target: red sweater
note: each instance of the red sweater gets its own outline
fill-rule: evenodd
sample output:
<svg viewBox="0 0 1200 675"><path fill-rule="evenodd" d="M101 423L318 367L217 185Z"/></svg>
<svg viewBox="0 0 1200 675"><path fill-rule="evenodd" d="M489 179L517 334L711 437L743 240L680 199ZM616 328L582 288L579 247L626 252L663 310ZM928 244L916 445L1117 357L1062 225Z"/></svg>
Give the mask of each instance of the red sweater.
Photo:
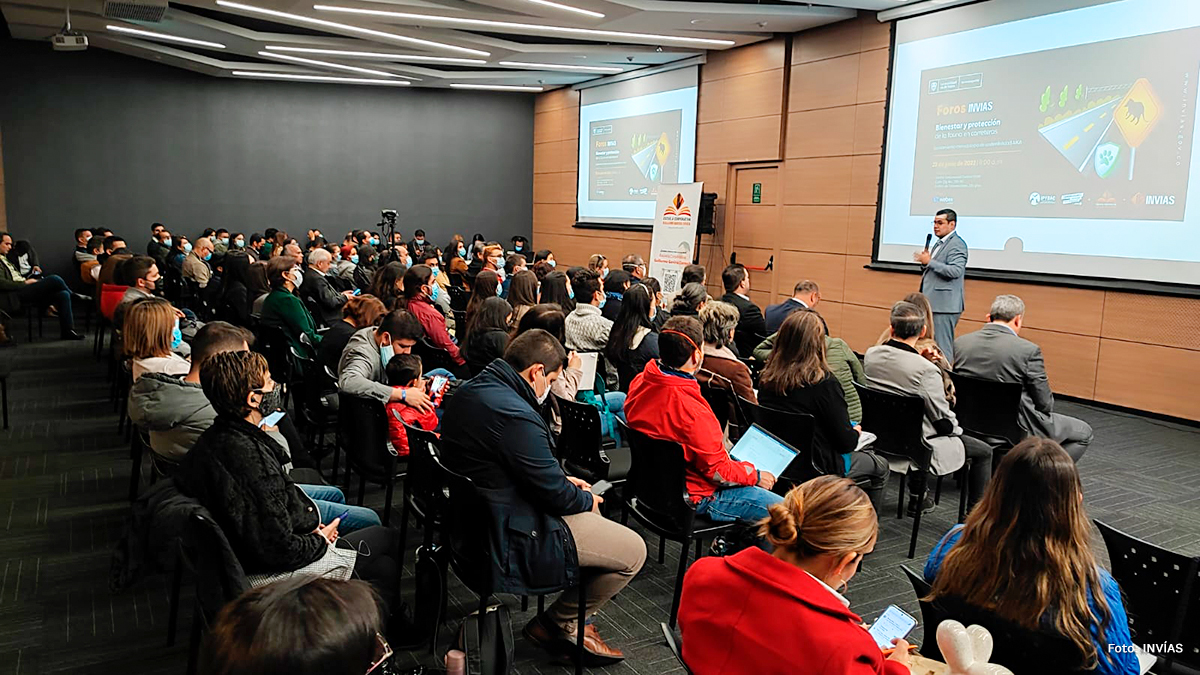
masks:
<svg viewBox="0 0 1200 675"><path fill-rule="evenodd" d="M802 673L829 675L909 675L909 669L896 661L887 661L856 615L808 573L753 546L729 557L706 557L696 561L686 573L679 612L685 661L696 675L791 675Z"/></svg>
<svg viewBox="0 0 1200 675"><path fill-rule="evenodd" d="M718 488L757 485L758 473L751 463L732 460L724 446L722 428L702 395L694 377L674 371L664 372L656 359L647 363L642 373L636 376L630 386L624 408L629 427L654 438L672 441L681 444L688 466L686 486L693 503L713 494Z"/></svg>
<svg viewBox="0 0 1200 675"><path fill-rule="evenodd" d="M445 317L432 304L428 299L422 296L408 301L407 308L420 322L426 335L434 346L446 350L457 365L465 365L465 359L460 355L458 346L451 339L448 333Z"/></svg>
<svg viewBox="0 0 1200 675"><path fill-rule="evenodd" d="M437 428L439 421L435 410L423 413L401 401L394 401L386 404L386 410L389 432L389 439L398 456L403 457L409 455L410 451L404 423L430 432Z"/></svg>

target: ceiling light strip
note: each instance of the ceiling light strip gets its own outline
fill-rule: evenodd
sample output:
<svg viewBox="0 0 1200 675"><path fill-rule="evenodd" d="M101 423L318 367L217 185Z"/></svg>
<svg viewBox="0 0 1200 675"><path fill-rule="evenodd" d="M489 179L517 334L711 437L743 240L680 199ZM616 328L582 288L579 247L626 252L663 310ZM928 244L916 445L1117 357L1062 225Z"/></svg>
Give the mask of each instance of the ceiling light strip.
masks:
<svg viewBox="0 0 1200 675"><path fill-rule="evenodd" d="M265 49L275 52L287 52L330 55L357 58L363 58L386 59L400 61L425 62L459 64L486 64L487 60L463 58L372 52L364 52L349 50L279 46L267 45Z"/></svg>
<svg viewBox="0 0 1200 675"><path fill-rule="evenodd" d="M549 0L525 0L529 2L557 9L576 13L599 19L606 17L603 13L563 4Z"/></svg>
<svg viewBox="0 0 1200 675"><path fill-rule="evenodd" d="M479 56L490 56L489 52L432 41L389 33L381 31L335 22L233 2L226 0L216 0L216 4L220 6L313 25L348 31L380 38L420 45L427 47L449 50Z"/></svg>
<svg viewBox="0 0 1200 675"><path fill-rule="evenodd" d="M224 44L182 37L156 32L113 25L106 25L107 30L115 32L128 34L151 39L170 41L184 44L221 49L227 48Z"/></svg>
<svg viewBox="0 0 1200 675"><path fill-rule="evenodd" d="M451 83L449 87L457 89L482 90L507 91L534 92L539 92L543 91L543 87L537 86L497 85L475 84Z"/></svg>
<svg viewBox="0 0 1200 675"><path fill-rule="evenodd" d="M400 78L403 76L391 72L345 65L330 62L304 58L283 54L266 51L259 51L258 54L262 56L311 65L315 65L330 68L355 72L371 75L394 78Z"/></svg>
<svg viewBox="0 0 1200 675"><path fill-rule="evenodd" d="M393 86L408 86L410 82L402 80L388 80L364 78L359 78L283 73L256 71L232 71L233 76L267 79L274 79L342 83Z"/></svg>
<svg viewBox="0 0 1200 675"><path fill-rule="evenodd" d="M594 66L586 66L540 63L521 62L509 61L500 61L498 65L508 67L539 70L553 70L575 72L616 73L624 72L622 68L618 67Z"/></svg>
<svg viewBox="0 0 1200 675"><path fill-rule="evenodd" d="M664 42L714 47L730 47L736 43L732 40L675 36L655 34L591 29L562 26L534 24L433 15L328 5L314 5L314 10L409 20L422 24L426 22L440 22L456 25L503 30L528 30L579 36L613 39L620 41L646 41L652 43ZM218 4L225 4L225 0L218 0Z"/></svg>

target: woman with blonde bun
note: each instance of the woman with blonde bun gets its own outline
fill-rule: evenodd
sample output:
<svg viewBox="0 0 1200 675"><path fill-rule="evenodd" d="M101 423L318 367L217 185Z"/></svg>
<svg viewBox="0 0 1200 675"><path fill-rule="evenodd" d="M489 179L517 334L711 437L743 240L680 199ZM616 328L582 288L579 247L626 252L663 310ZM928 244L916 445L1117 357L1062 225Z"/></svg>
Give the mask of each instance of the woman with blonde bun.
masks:
<svg viewBox="0 0 1200 675"><path fill-rule="evenodd" d="M696 675L712 673L758 675L801 673L908 675L908 643L897 639L894 651L886 657L849 607L849 601L839 593L857 571L864 555L874 550L878 531L877 516L867 495L849 479L826 475L794 487L781 503L769 506L769 516L760 523L760 532L774 547L773 555L752 547L725 558L709 557L697 561L686 574L679 613L685 661Z"/></svg>

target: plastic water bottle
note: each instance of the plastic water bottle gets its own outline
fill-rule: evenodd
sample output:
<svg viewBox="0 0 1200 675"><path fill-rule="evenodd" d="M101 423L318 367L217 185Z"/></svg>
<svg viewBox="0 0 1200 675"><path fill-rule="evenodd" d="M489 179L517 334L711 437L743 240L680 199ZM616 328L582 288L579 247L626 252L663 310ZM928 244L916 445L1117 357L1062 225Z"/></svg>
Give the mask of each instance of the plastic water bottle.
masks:
<svg viewBox="0 0 1200 675"><path fill-rule="evenodd" d="M445 664L447 675L466 675L465 652L454 649L448 651L445 658Z"/></svg>

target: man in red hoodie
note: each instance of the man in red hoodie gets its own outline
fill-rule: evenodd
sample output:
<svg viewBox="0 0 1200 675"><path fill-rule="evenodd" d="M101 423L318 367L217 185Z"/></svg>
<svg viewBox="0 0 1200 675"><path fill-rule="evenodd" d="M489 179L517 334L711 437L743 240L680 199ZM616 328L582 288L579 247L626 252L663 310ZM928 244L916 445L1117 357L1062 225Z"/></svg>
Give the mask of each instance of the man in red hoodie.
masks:
<svg viewBox="0 0 1200 675"><path fill-rule="evenodd" d="M777 478L768 472L758 470L749 462L732 460L725 448L722 429L712 410L702 396L694 374L701 367L703 335L701 324L691 316L678 316L666 321L659 335L660 360L650 362L631 384L625 404L625 413L629 427L654 438L672 441L681 444L687 464L686 487L698 514L715 521L756 522L767 517L769 506L783 499L770 491Z"/></svg>

